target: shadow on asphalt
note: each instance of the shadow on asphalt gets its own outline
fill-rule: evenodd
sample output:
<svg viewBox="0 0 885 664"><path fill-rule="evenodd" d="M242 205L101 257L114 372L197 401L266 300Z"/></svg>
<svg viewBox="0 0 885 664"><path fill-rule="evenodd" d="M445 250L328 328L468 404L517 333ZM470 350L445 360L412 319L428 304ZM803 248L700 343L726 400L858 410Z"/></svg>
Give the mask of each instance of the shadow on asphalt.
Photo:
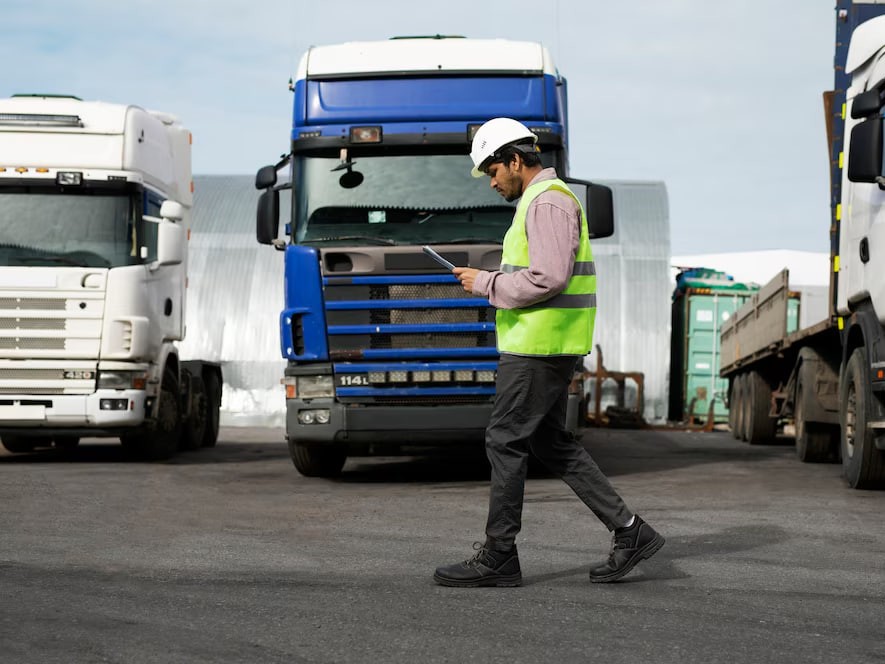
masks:
<svg viewBox="0 0 885 664"><path fill-rule="evenodd" d="M117 442L83 442L71 451L52 448L39 448L30 453L12 454L0 456L0 465L63 463L108 463L166 465L191 465L236 464L277 459L289 461L289 455L285 443L234 443L220 442L216 447L178 453L170 459L157 461L148 461L131 455Z"/></svg>
<svg viewBox="0 0 885 664"><path fill-rule="evenodd" d="M794 455L793 448L786 445L752 446L734 440L726 433L699 433L643 431L615 431L597 429L584 432L582 442L607 476L666 471L699 465L733 461L756 462ZM423 447L400 456L351 456L339 477L327 481L350 483L467 482L489 481L489 466L482 444L467 446ZM235 464L272 460L291 464L286 443L269 441L229 442L221 439L216 447L179 453L168 460L151 462L129 455L115 439L102 440L86 439L74 450L43 448L24 454L0 455L0 465L62 463L140 463L183 466L192 465ZM530 457L529 478L546 478L553 477L539 461Z"/></svg>
<svg viewBox="0 0 885 664"><path fill-rule="evenodd" d="M668 537L665 546L651 558L640 563L634 572L615 583L621 585L640 584L647 581L671 580L690 578L690 574L679 568L678 561L682 559L732 554L777 544L791 538L785 529L778 526L761 524L757 526L743 526L733 527L717 532L706 533L691 537ZM538 585L565 578L587 575L589 565L524 578L523 585Z"/></svg>
<svg viewBox="0 0 885 664"><path fill-rule="evenodd" d="M700 434L680 432L641 432L592 430L584 434L582 442L605 475L612 477L645 472L659 472L700 465L737 461L753 463L775 458L785 458L794 455L791 439L784 439L776 445L752 446L735 440L725 433ZM419 455L399 457L351 457L337 481L359 483L386 483L466 481L487 481L489 477L489 465L481 445L473 448L429 448ZM549 478L554 477L539 461L531 456L528 474L529 478Z"/></svg>

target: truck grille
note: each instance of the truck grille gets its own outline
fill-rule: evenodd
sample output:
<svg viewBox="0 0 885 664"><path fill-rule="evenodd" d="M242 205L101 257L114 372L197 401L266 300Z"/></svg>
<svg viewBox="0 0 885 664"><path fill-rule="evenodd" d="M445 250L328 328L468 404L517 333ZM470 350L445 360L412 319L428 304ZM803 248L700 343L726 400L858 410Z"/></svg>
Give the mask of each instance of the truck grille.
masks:
<svg viewBox="0 0 885 664"><path fill-rule="evenodd" d="M494 311L486 300L465 292L453 275L431 275L344 277L329 277L324 280L325 311L328 333L329 353L338 381L335 394L342 402L399 405L424 405L489 403L494 393L495 348Z"/></svg>
<svg viewBox="0 0 885 664"><path fill-rule="evenodd" d="M71 293L58 292L58 297L20 295L0 297L0 358L17 359L47 359L51 358L94 359L98 357L100 345L103 308L103 292Z"/></svg>
<svg viewBox="0 0 885 664"><path fill-rule="evenodd" d="M326 280L325 298L330 350L333 359L366 349L420 349L495 348L494 311L484 300L465 292L455 278L436 276L424 278L438 280L430 283L420 282L421 277L364 277L360 281L375 279L379 282L354 284L347 278L330 278ZM411 280L419 283L385 283L394 280Z"/></svg>
<svg viewBox="0 0 885 664"><path fill-rule="evenodd" d="M46 290L38 292L24 288L7 288L0 290L0 395L39 395L90 394L96 390L96 364L100 349L105 292L103 288L82 288L82 271L71 270L56 273L58 288L49 295Z"/></svg>

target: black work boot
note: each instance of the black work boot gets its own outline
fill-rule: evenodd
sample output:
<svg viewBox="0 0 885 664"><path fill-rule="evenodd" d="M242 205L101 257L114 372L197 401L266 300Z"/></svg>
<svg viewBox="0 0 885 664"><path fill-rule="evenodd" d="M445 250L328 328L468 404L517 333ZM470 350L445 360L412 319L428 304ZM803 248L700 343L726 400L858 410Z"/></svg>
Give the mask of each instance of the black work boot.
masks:
<svg viewBox="0 0 885 664"><path fill-rule="evenodd" d="M616 529L613 534L612 549L606 562L591 569L589 573L591 582L600 583L616 581L624 576L634 568L641 560L649 558L665 544L665 538L658 533L638 516L636 516L632 526Z"/></svg>
<svg viewBox="0 0 885 664"><path fill-rule="evenodd" d="M492 548L487 544L483 545L476 541L473 548L478 552L471 558L462 562L437 568L433 578L439 585L455 587L471 587L492 586L505 587L520 586L522 577L517 550L515 544L509 551L499 551Z"/></svg>

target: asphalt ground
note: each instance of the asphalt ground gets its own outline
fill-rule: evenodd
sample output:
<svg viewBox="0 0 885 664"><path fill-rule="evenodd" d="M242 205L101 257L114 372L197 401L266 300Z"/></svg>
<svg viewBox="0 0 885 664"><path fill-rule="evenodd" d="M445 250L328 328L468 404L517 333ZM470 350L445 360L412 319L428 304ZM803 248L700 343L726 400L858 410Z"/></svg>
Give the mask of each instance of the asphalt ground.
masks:
<svg viewBox="0 0 885 664"><path fill-rule="evenodd" d="M534 468L527 484L523 531L518 542L525 584L520 588L452 589L432 582L434 567L470 557L472 542L483 539L488 470L482 454L441 450L423 457L351 458L339 480L309 479L299 475L290 463L281 430L223 428L217 448L184 453L163 464L127 461L118 444L86 441L72 453L48 451L0 458L0 662L526 662L685 663L884 662L885 650L885 493L848 490L836 464L800 464L789 446L750 447L721 432L589 430L583 441L629 504L668 539L664 548L617 584L589 584L587 569L607 556L611 536L563 483Z"/></svg>

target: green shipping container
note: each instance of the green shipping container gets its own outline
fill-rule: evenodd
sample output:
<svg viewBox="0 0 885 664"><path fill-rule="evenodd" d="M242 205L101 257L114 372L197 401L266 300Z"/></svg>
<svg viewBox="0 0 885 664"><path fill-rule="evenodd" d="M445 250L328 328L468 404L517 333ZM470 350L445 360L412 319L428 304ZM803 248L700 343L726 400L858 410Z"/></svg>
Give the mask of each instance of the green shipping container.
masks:
<svg viewBox="0 0 885 664"><path fill-rule="evenodd" d="M720 330L723 324L759 289L759 285L736 282L724 273L704 268L695 268L680 272L673 296L672 313L669 406L668 418L672 421L687 421L691 419L706 422L712 398L714 423L728 422L728 409L726 405L728 381L719 377ZM800 298L798 293L791 293L787 313L787 334L799 329Z"/></svg>
<svg viewBox="0 0 885 664"><path fill-rule="evenodd" d="M719 377L719 340L721 327L745 302L758 289L757 285L736 282L724 273L702 268L694 268L680 273L673 296L671 324L671 351L668 419L679 422L693 419L706 422L712 398L714 423L727 422L729 413L725 402L729 382Z"/></svg>

